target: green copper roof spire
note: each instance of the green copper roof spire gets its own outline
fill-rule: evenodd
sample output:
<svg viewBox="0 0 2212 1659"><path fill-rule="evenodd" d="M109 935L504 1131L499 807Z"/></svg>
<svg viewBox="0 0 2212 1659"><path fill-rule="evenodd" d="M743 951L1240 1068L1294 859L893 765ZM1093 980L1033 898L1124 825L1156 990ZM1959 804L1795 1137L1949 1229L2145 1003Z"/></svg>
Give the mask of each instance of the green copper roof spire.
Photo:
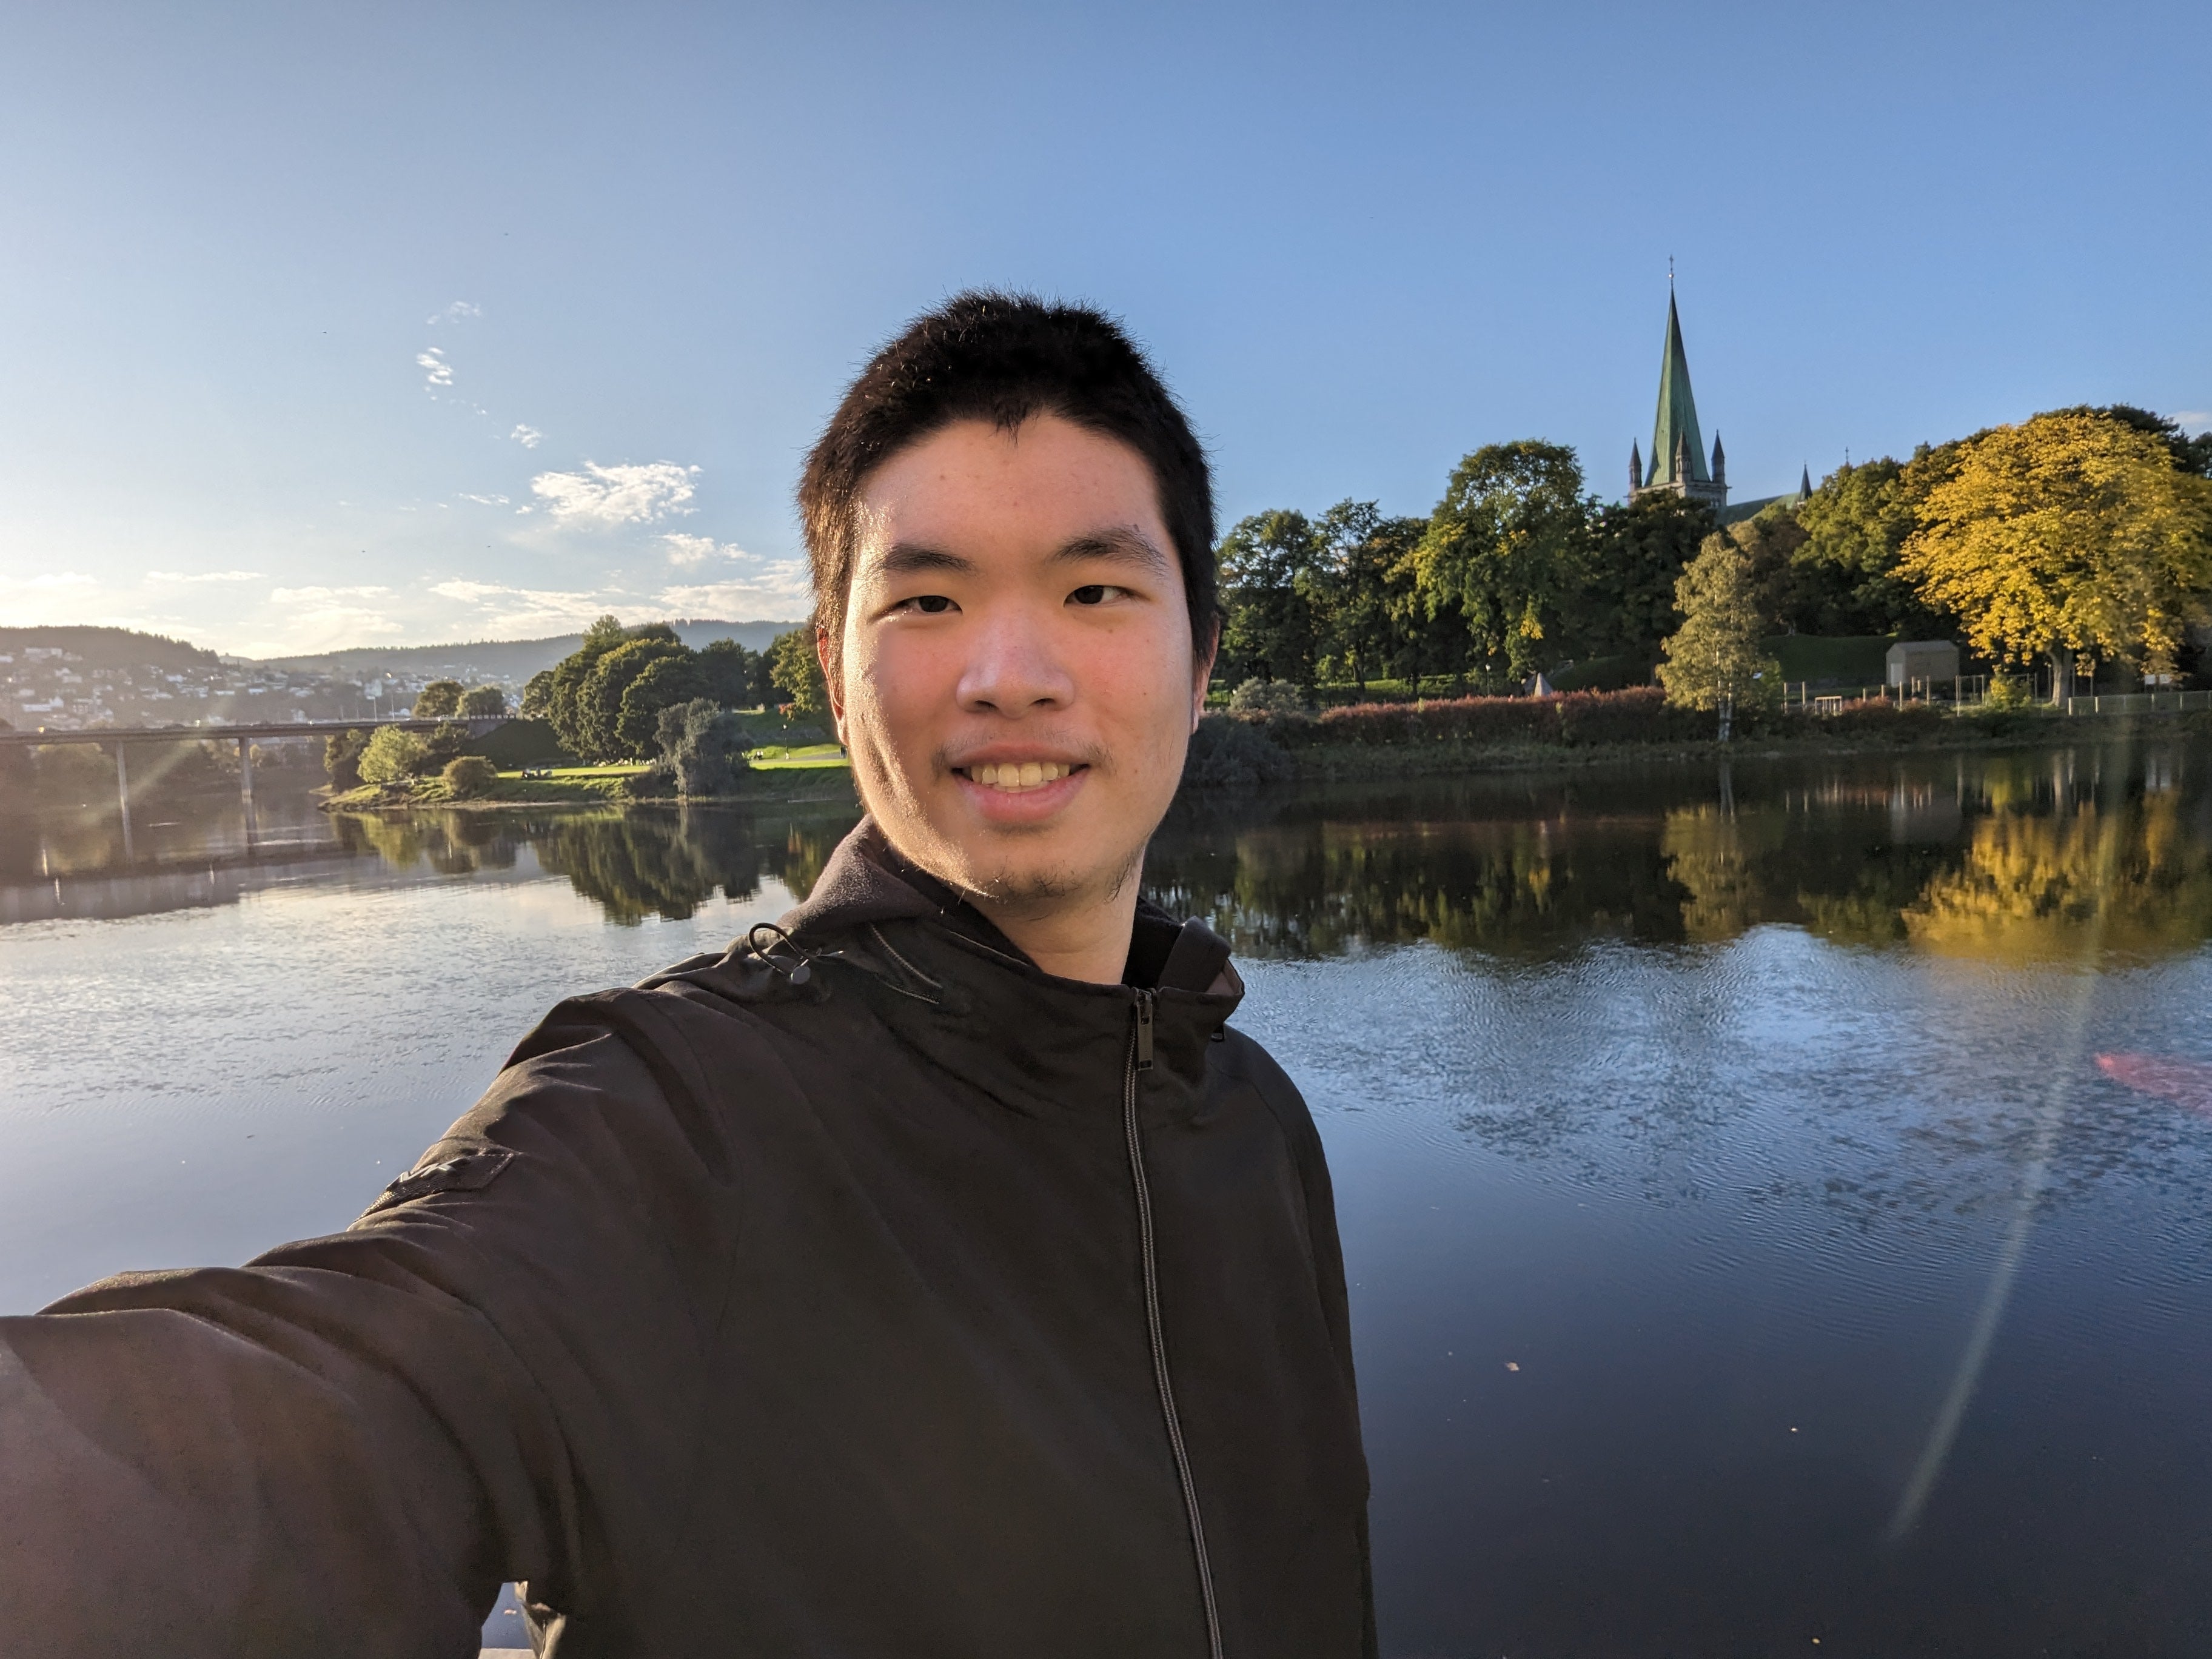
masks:
<svg viewBox="0 0 2212 1659"><path fill-rule="evenodd" d="M1682 481L1677 475L1678 454L1687 464L1687 483L1711 483L1689 375L1670 276L1669 309L1652 450L1652 469L1647 483L1650 486L1672 485Z"/></svg>

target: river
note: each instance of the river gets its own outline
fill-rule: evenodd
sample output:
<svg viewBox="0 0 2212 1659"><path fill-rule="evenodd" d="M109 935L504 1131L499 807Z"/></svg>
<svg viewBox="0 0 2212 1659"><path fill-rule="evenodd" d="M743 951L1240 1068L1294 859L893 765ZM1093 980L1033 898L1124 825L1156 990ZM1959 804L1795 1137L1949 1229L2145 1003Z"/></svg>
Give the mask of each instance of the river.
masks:
<svg viewBox="0 0 2212 1659"><path fill-rule="evenodd" d="M1147 868L1154 891L1234 939L1251 989L1240 1018L1308 1091L1332 1161L1352 1292L1383 1650L1399 1659L1787 1654L2202 1654L2212 1634L2212 744L2179 740L2013 754L1767 760L1223 796L1178 809ZM242 1260L274 1242L339 1228L469 1103L544 1006L723 944L805 891L852 815L840 805L336 821L265 786L250 854L234 800L185 801L143 811L126 867L111 808L0 819L0 1309L24 1310L114 1270Z"/></svg>

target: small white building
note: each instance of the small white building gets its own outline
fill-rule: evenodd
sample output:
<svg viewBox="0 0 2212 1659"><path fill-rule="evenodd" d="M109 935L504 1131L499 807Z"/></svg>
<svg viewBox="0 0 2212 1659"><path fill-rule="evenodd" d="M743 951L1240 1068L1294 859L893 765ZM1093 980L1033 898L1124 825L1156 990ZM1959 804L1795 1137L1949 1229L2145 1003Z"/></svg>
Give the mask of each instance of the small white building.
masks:
<svg viewBox="0 0 2212 1659"><path fill-rule="evenodd" d="M1893 644L1887 652L1887 684L1893 688L1905 687L1916 682L1942 682L1954 679L1960 672L1960 655L1956 645L1948 641L1915 641Z"/></svg>

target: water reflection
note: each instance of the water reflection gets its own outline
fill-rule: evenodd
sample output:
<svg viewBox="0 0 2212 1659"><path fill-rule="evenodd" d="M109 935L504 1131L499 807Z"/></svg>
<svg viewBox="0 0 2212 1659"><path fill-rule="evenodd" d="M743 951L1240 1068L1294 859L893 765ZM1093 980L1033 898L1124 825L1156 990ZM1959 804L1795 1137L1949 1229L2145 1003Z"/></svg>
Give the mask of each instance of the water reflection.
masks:
<svg viewBox="0 0 2212 1659"><path fill-rule="evenodd" d="M764 815L744 809L658 808L492 815L457 811L398 816L346 816L337 820L340 838L401 870L425 867L447 876L513 869L525 849L545 872L565 877L575 892L597 902L609 922L632 926L649 917L684 921L718 895L733 903L749 901L759 894L764 878L775 878L803 898L854 817L847 810L803 818Z"/></svg>
<svg viewBox="0 0 2212 1659"><path fill-rule="evenodd" d="M2193 948L2212 934L2212 750L2175 744L2139 754L2123 750L1735 764L1717 770L1472 781L1388 793L1295 792L1271 799L1190 803L1155 843L1147 877L1169 905L1206 916L1249 957L1321 957L1417 941L1508 957L1547 957L1606 938L1688 945L1726 943L1762 925L1787 924L1843 945L1911 944L1934 952L2004 959L2066 957L2085 951L2156 955Z"/></svg>
<svg viewBox="0 0 2212 1659"><path fill-rule="evenodd" d="M2146 956L2190 950L2212 935L2212 746L2172 743L2147 748L1734 763L1716 768L1510 776L1200 797L1181 802L1152 849L1147 882L1169 907L1206 917L1250 957L1325 958L1418 942L1503 957L1542 959L1606 940L1705 946L1779 923L1847 945L1905 943L1931 953L1978 958L2059 960L2087 951ZM385 879L564 878L616 924L688 918L716 896L748 899L771 877L804 895L854 815L850 808L651 809L325 816L302 791L264 799L249 839L234 796L177 797L138 831L137 859L125 860L112 813L86 807L0 817L0 921L48 915L114 915L225 902L270 880L313 878L308 866Z"/></svg>

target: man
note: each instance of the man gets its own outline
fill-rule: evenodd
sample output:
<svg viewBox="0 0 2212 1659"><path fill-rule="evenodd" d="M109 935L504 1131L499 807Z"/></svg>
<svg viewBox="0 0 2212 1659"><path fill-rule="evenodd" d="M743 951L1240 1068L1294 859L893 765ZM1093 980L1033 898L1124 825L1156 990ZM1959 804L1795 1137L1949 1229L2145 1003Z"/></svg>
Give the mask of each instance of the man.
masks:
<svg viewBox="0 0 2212 1659"><path fill-rule="evenodd" d="M1226 1028L1241 989L1218 937L1138 902L1143 852L1173 795L1216 643L1211 493L1203 452L1143 357L1097 313L973 294L921 319L869 364L811 456L801 489L823 667L867 816L781 927L625 990L565 1002L524 1041L486 1097L344 1234L276 1249L245 1269L123 1276L0 1327L0 1650L43 1655L466 1656L502 1581L523 1580L540 1650L578 1656L1349 1656L1373 1650L1364 1492L1342 1273L1322 1150L1297 1091L1255 1043Z"/></svg>

